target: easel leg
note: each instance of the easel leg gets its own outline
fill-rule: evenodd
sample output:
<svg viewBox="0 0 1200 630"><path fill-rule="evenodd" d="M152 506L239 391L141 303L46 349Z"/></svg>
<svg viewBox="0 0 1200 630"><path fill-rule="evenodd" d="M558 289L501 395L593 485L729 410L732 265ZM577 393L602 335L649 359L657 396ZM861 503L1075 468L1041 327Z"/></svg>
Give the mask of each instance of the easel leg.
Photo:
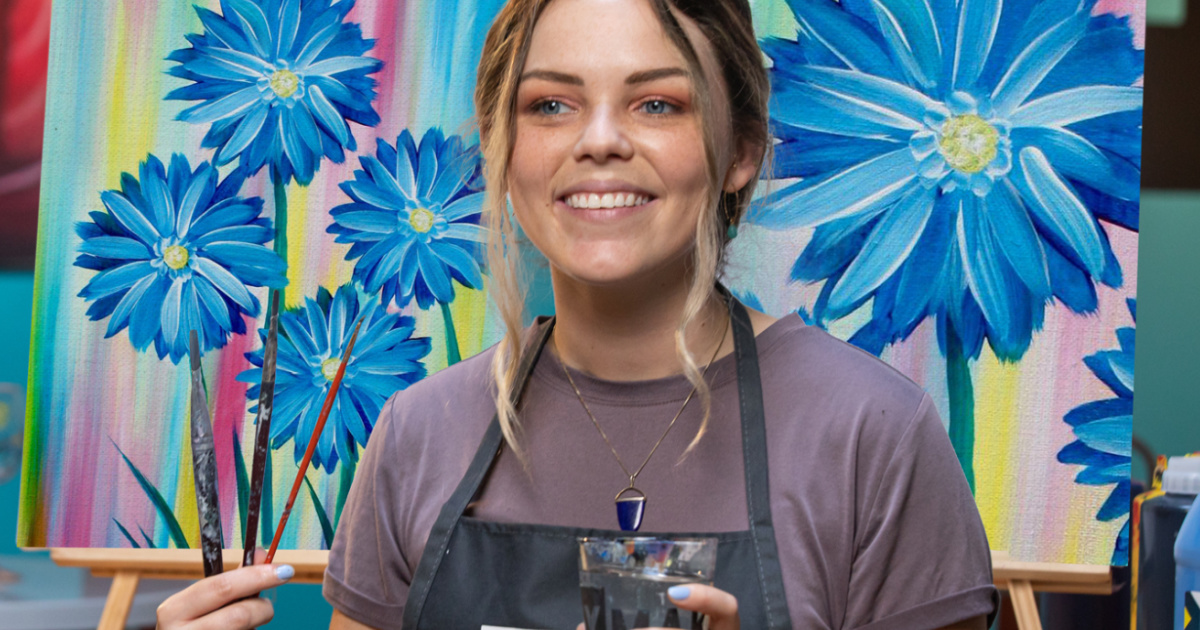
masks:
<svg viewBox="0 0 1200 630"><path fill-rule="evenodd" d="M1025 580L1011 580L1009 584L1009 593L1017 621L1017 625L1020 630L1042 630L1038 609L1031 583Z"/></svg>
<svg viewBox="0 0 1200 630"><path fill-rule="evenodd" d="M136 572L126 571L118 571L114 577L97 630L123 630L133 603L139 581L139 576Z"/></svg>

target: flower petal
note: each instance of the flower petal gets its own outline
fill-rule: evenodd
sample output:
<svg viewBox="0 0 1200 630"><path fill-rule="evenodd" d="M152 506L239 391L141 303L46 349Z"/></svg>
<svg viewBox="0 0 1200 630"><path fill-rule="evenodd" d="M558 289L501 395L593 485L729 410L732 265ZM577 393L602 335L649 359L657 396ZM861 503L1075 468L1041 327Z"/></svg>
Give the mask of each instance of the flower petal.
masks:
<svg viewBox="0 0 1200 630"><path fill-rule="evenodd" d="M338 214L334 219L337 224L351 229L381 234L389 234L396 231L398 225L396 213L380 211L356 211Z"/></svg>
<svg viewBox="0 0 1200 630"><path fill-rule="evenodd" d="M1096 450L1121 456L1130 457L1132 453L1132 445L1130 439L1130 432L1132 425L1132 416L1119 416L1090 422L1076 426L1074 430L1075 435L1086 445Z"/></svg>
<svg viewBox="0 0 1200 630"><path fill-rule="evenodd" d="M439 169L439 165L437 153L437 144L439 139L436 134L438 128L432 128L422 138L418 151L418 169L416 173L417 181L416 190L418 199L427 200Z"/></svg>
<svg viewBox="0 0 1200 630"><path fill-rule="evenodd" d="M186 237L197 209L206 210L211 202L216 190L218 174L216 169L206 162L198 167L191 180L179 204L179 210L175 223L175 233L182 238Z"/></svg>
<svg viewBox="0 0 1200 630"><path fill-rule="evenodd" d="M115 294L128 289L147 276L157 275L157 272L150 261L137 261L128 263L102 271L92 278L79 294L83 297L90 299Z"/></svg>
<svg viewBox="0 0 1200 630"><path fill-rule="evenodd" d="M350 140L350 132L346 122L326 96L323 90L319 86L313 85L308 87L306 94L306 98L311 105L311 109L317 121L338 141L341 146L349 146Z"/></svg>
<svg viewBox="0 0 1200 630"><path fill-rule="evenodd" d="M839 317L849 313L873 291L896 272L909 256L923 232L934 207L934 197L937 190L914 187L890 209L884 212L873 229L868 241L871 245L864 248L852 262L834 288L830 296L828 306L831 316Z"/></svg>
<svg viewBox="0 0 1200 630"><path fill-rule="evenodd" d="M353 56L339 56L321 60L310 65L305 70L307 74L330 76L349 71L362 70L374 71L379 69L383 63L379 60L371 57Z"/></svg>
<svg viewBox="0 0 1200 630"><path fill-rule="evenodd" d="M482 288L483 282L479 263L476 258L463 248L444 241L435 241L430 244L430 248L435 255L450 267L459 272L466 281L467 286L477 289Z"/></svg>
<svg viewBox="0 0 1200 630"><path fill-rule="evenodd" d="M202 124L235 117L244 114L254 105L261 102L260 92L256 86L250 86L238 90L220 98L202 103L189 108L183 111L178 115L178 119L190 123Z"/></svg>
<svg viewBox="0 0 1200 630"><path fill-rule="evenodd" d="M1012 300L1009 293L1012 289L1006 282L1002 249L974 195L964 195L960 200L960 210L957 226L959 250L968 285L981 308L987 322L1003 336L1011 330L1013 323Z"/></svg>
<svg viewBox="0 0 1200 630"><path fill-rule="evenodd" d="M1066 177L1080 182L1105 194L1114 196L1119 199L1136 201L1140 195L1140 169L1118 157L1107 155L1085 138L1068 129L1058 128L1024 128L1013 131L1013 140L1016 147L1034 146L1043 152L1055 170Z"/></svg>
<svg viewBox="0 0 1200 630"><path fill-rule="evenodd" d="M914 126L919 125L929 110L938 107L938 103L921 92L897 82L874 76L848 70L810 66L803 66L790 70L798 77L817 87L834 93L849 100L865 103L886 109L889 113L908 118Z"/></svg>
<svg viewBox="0 0 1200 630"><path fill-rule="evenodd" d="M484 193L476 193L458 199L448 205L443 207L440 214L447 222L456 222L470 216L482 213L483 209L482 206L486 196Z"/></svg>
<svg viewBox="0 0 1200 630"><path fill-rule="evenodd" d="M429 247L415 247L421 275L438 301L446 304L453 300L454 294L450 279L444 266L432 252Z"/></svg>
<svg viewBox="0 0 1200 630"><path fill-rule="evenodd" d="M890 57L886 49L874 38L868 25L863 21L847 12L835 2L827 0L788 2L795 15L803 37L817 41L850 69L880 76L890 76L892 71L888 61Z"/></svg>
<svg viewBox="0 0 1200 630"><path fill-rule="evenodd" d="M1090 119L1122 112L1140 110L1143 106L1144 88L1103 85L1093 85L1068 89L1029 101L1014 111L1009 120L1016 127L1061 127Z"/></svg>
<svg viewBox="0 0 1200 630"><path fill-rule="evenodd" d="M181 318L182 289L187 282L176 277L171 283L165 295L161 306L160 319L160 324L164 338L168 344L174 345L179 341Z"/></svg>
<svg viewBox="0 0 1200 630"><path fill-rule="evenodd" d="M898 57L901 65L915 82L927 88L935 87L941 69L942 47L933 8L928 0L872 0L871 4L883 35L889 40L892 53Z"/></svg>
<svg viewBox="0 0 1200 630"><path fill-rule="evenodd" d="M1083 36L1086 30L1088 16L1087 12L1078 12L1063 20L1037 37L1016 56L992 93L993 105L1002 116L1010 113L1030 95L1041 81Z"/></svg>
<svg viewBox="0 0 1200 630"><path fill-rule="evenodd" d="M295 41L302 15L300 4L300 0L284 0L280 5L277 22L279 31L276 43L275 58L290 58L290 53Z"/></svg>
<svg viewBox="0 0 1200 630"><path fill-rule="evenodd" d="M111 337L129 324L129 319L135 308L141 299L158 278L158 273L143 276L129 289L114 308L111 314L105 337Z"/></svg>
<svg viewBox="0 0 1200 630"><path fill-rule="evenodd" d="M1030 208L1043 226L1069 246L1090 274L1097 278L1104 274L1105 251L1092 215L1069 185L1056 173L1043 153L1037 148L1029 147L1022 150L1019 157L1020 175L1016 180Z"/></svg>
<svg viewBox="0 0 1200 630"><path fill-rule="evenodd" d="M999 22L1002 3L996 0L962 0L954 57L952 87L958 90L968 91L974 87L991 50Z"/></svg>
<svg viewBox="0 0 1200 630"><path fill-rule="evenodd" d="M109 259L128 260L143 260L151 257L152 253L147 245L138 240L132 238L111 236L99 236L84 240L78 248L81 253Z"/></svg>
<svg viewBox="0 0 1200 630"><path fill-rule="evenodd" d="M785 124L813 131L839 135L881 139L907 140L910 135L923 127L920 123L874 103L842 94L815 84L790 82L777 86L771 97L771 109L774 119Z"/></svg>
<svg viewBox="0 0 1200 630"><path fill-rule="evenodd" d="M488 229L480 225L469 223L454 223L446 227L448 228L439 236L443 239L452 239L466 241L483 244L487 242L488 233Z"/></svg>
<svg viewBox="0 0 1200 630"><path fill-rule="evenodd" d="M862 163L814 184L805 181L772 194L761 205L753 206L746 220L773 229L813 226L838 218L876 210L885 207L899 198L916 175L917 166L907 147Z"/></svg>
<svg viewBox="0 0 1200 630"><path fill-rule="evenodd" d="M228 270L211 260L201 257L195 257L192 261L193 268L197 273L211 282L215 288L228 297L250 314L256 315L258 310L256 301L243 284Z"/></svg>
<svg viewBox="0 0 1200 630"><path fill-rule="evenodd" d="M1031 292L1039 299L1049 298L1052 294L1045 251L1033 223L1016 192L1006 185L997 185L983 202L983 208L996 237L1005 244L1001 249L1017 275Z"/></svg>
<svg viewBox="0 0 1200 630"><path fill-rule="evenodd" d="M233 11L235 18L242 26L243 32L247 34L248 38L258 55L265 57L271 47L267 46L271 41L271 32L268 20L265 14L259 6L249 0L223 0L226 6ZM224 16L229 19L229 15Z"/></svg>
<svg viewBox="0 0 1200 630"><path fill-rule="evenodd" d="M101 193L101 199L106 208L110 211L113 217L124 227L145 243L150 244L157 243L161 237L157 230L146 215L138 208L133 205L125 195L117 191L111 190Z"/></svg>

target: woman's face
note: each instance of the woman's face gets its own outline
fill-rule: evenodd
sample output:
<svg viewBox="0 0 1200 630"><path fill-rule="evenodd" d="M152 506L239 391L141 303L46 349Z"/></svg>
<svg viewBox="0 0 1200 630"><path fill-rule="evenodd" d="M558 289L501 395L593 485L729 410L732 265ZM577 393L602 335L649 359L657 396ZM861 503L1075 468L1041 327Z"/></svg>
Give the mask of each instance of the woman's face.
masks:
<svg viewBox="0 0 1200 630"><path fill-rule="evenodd" d="M702 124L691 95L692 84L684 55L671 43L647 0L555 0L546 8L535 27L517 95L516 134L508 182L515 213L526 234L551 263L557 276L593 285L615 285L631 279L649 279L662 274L681 274L694 243L698 212L711 208L706 191L708 180ZM753 176L753 161L743 160L730 172L729 104L709 45L691 21L676 13L697 50L713 93L718 168L727 190L738 190Z"/></svg>

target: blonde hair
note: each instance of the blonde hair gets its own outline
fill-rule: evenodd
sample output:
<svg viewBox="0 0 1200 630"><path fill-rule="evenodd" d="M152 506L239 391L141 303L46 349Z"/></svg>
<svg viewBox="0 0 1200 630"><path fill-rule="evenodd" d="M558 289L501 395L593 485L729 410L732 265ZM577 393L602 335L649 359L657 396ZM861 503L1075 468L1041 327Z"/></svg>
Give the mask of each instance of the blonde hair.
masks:
<svg viewBox="0 0 1200 630"><path fill-rule="evenodd" d="M685 376L695 387L704 410L703 422L685 453L691 451L706 431L712 394L686 341L685 333L710 298L723 265L729 225L737 225L750 202L755 185L771 147L768 119L769 82L753 29L751 13L747 0L648 0L671 41L685 56L692 78L693 100L702 121L706 161L709 168L709 212L699 212L691 267L692 275L683 313L675 333L676 347ZM516 93L535 25L550 0L510 0L500 11L487 35L478 68L475 95L486 181L485 211L490 230L487 252L491 278L490 293L503 320L505 333L493 356L494 397L501 430L508 445L524 461L514 391L522 345L521 334L525 314L523 280L514 221L508 207L508 168L515 139ZM749 184L734 193L724 193L722 174L717 172L715 124L711 96L715 90L701 68L699 55L677 19L676 11L694 22L712 47L729 97L734 149L750 147L763 153Z"/></svg>

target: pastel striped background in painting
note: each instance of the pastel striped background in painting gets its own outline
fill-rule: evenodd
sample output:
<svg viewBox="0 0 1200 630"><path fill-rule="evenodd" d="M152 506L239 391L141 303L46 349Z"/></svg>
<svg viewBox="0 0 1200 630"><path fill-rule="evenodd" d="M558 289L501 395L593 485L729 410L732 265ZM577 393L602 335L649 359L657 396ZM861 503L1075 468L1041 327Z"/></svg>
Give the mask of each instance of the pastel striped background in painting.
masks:
<svg viewBox="0 0 1200 630"><path fill-rule="evenodd" d="M54 5L47 136L39 243L26 468L24 472L20 543L27 546L127 546L113 519L134 531L141 525L159 547L168 545L168 533L117 452L118 445L171 503L190 539L195 539L195 512L186 424L188 380L184 368L132 351L125 332L110 340L102 340L107 321L91 322L85 318L86 303L76 296L93 273L71 265L78 243L72 225L100 208L99 192L118 187L121 171L134 172L149 152L164 158L183 151L193 163L211 158L211 151L198 148L206 127L173 120L189 103L161 99L184 81L165 74L169 51L186 46L184 34L202 30L191 2L147 3L136 0L106 0L102 2L59 2ZM385 61L375 105L383 120L374 130L352 125L361 152L373 151L376 136L392 142L405 127L418 137L433 125L449 133L470 133L471 89L486 27L502 4L500 0L440 0L436 3L399 0L360 0L350 15L377 44L370 54ZM310 187L289 186L289 306L299 305L320 286L334 288L350 280L352 266L342 259L347 247L331 243L328 209L347 200L336 184L351 177L358 160L350 155L343 165L324 162ZM235 524L236 504L232 436L252 435L253 417L246 413L245 386L232 378L248 366L242 354L257 347L257 340L242 335L204 360L213 403L226 542L242 544ZM491 343L484 294L459 287L452 308L464 357ZM282 546L320 548L320 524L302 496ZM425 363L431 373L446 365L441 313L413 309L420 335L432 338L435 346ZM295 468L290 444L273 453L275 503L285 499ZM333 506L341 480L315 471L309 475L325 502ZM267 198L266 213L273 212L266 171L247 181L241 195ZM200 4L219 11L216 0Z"/></svg>
<svg viewBox="0 0 1200 630"><path fill-rule="evenodd" d="M84 302L76 296L93 273L72 266L78 242L71 225L99 207L99 191L117 187L121 171L134 171L149 152L161 156L183 150L194 163L212 156L198 147L206 128L173 120L187 104L161 98L183 82L165 74L167 53L185 45L183 34L201 30L190 2L148 3L136 0L55 3L37 274L26 454L19 538L25 546L127 546L113 519L132 529L140 525L159 547L169 543L165 527L117 454L118 445L160 489L194 543L196 527L186 422L188 381L184 369L132 350L124 332L112 340L102 340L107 321L87 322ZM1131 324L1123 299L1136 295L1136 235L1110 230L1127 281L1119 291L1100 288L1100 312L1084 320L1057 306L1048 309L1045 328L1019 366L1002 365L987 353L972 365L978 420L976 460L979 505L993 546L1022 557L1069 562L1107 563L1120 522L1100 523L1093 517L1110 488L1075 485L1076 468L1056 463L1055 453L1074 438L1061 416L1076 405L1110 395L1080 361L1085 355L1115 346L1114 329ZM469 133L473 74L487 26L503 0L360 0L351 15L377 43L371 55L385 60L375 106L384 121L374 130L352 125L361 152L373 150L375 136L391 140L405 127L418 136L432 125L451 133ZM358 162L351 155L343 165L324 162L310 187L289 186L289 305L297 305L320 286L333 288L349 280L351 267L343 261L344 249L327 234L328 209L346 200L336 183L350 177ZM770 232L747 226L736 242L731 285L757 293L776 316L813 303L819 286L804 287L786 282L791 263L808 238L804 232ZM206 359L215 417L226 542L238 547L232 437L252 434L252 417L245 412L245 386L233 380L257 341L244 335ZM928 322L908 342L887 350L884 358L929 389L946 416L944 363ZM496 338L484 293L459 289L453 310L464 356L475 353ZM796 27L784 0L753 1L758 34L793 37ZM321 534L315 515L302 496L282 545L320 548ZM413 310L420 334L434 340L427 366L432 373L446 364L440 313ZM276 515L295 471L290 443L274 453ZM325 503L333 504L341 481L316 470L309 475ZM242 193L270 198L265 172L248 181ZM834 325L833 332L846 336L864 321L865 309ZM1128 13L1140 4L1132 0L1106 0L1096 10Z"/></svg>

